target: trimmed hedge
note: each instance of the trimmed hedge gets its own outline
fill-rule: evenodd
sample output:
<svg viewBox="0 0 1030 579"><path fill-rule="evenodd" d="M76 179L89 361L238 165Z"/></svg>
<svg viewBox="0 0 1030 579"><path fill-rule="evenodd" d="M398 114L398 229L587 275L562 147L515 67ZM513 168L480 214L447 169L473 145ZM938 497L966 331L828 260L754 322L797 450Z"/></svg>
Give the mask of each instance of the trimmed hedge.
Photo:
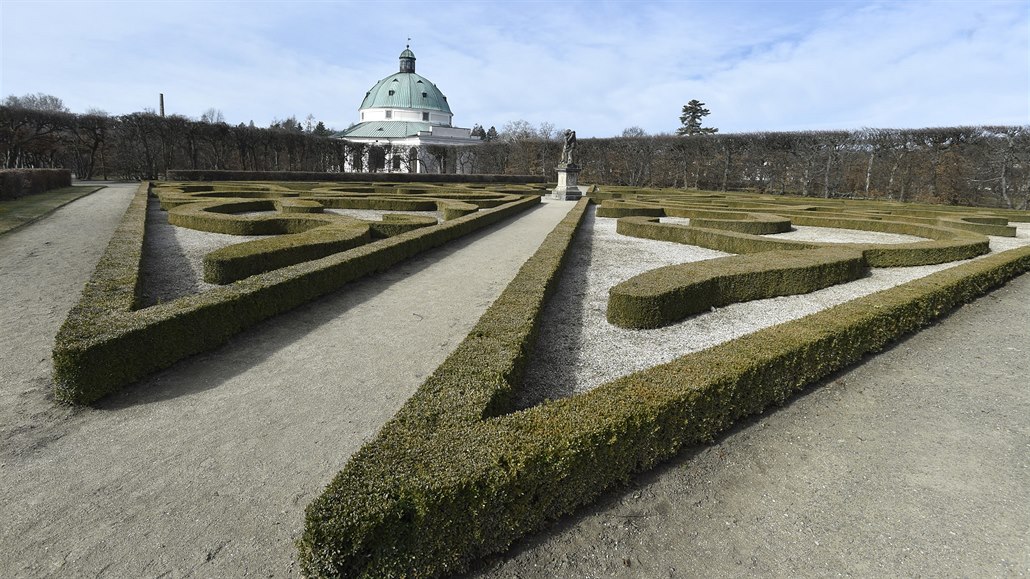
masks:
<svg viewBox="0 0 1030 579"><path fill-rule="evenodd" d="M892 267L937 264L975 257L989 252L989 240L985 236L973 232L901 222L860 219L826 218L792 215L791 220L797 224L827 227L841 227L889 233L899 233L931 238L934 240L902 244L844 244L805 242L773 238L757 235L668 223L659 223L657 218L641 217L622 217L617 223L617 232L624 235L693 245L738 254L743 254L777 250L800 250L824 247L841 247L860 250L871 267Z"/></svg>
<svg viewBox="0 0 1030 579"><path fill-rule="evenodd" d="M138 272L143 243L148 187L141 185L81 298L58 332L53 349L55 394L59 400L79 404L86 404L191 355L213 349L247 327L333 291L358 278L385 269L402 260L508 218L541 201L538 196L526 196L489 212L478 213L436 225L406 232L339 253L257 275L198 294L139 310ZM286 222L317 216L298 216Z"/></svg>
<svg viewBox="0 0 1030 579"><path fill-rule="evenodd" d="M310 213L278 213L274 215L242 216L237 213L257 211L273 211L277 207L274 200L254 200L224 199L179 204L168 210L169 223L176 226L208 232L237 235L274 235L302 233L309 230L339 223L348 219L339 215Z"/></svg>
<svg viewBox="0 0 1030 579"><path fill-rule="evenodd" d="M737 255L697 262L666 266L642 273L609 289L607 318L610 323L621 327L638 329L655 328L677 323L689 316L718 307L751 300L808 293L827 287L856 280L868 273L868 267L861 252L844 248L826 248L808 251L772 251L749 255Z"/></svg>
<svg viewBox="0 0 1030 579"><path fill-rule="evenodd" d="M936 220L941 226L972 231L982 234L987 235L1010 237L1016 237L1017 232L1015 227L1009 226L1007 218L977 217L940 217Z"/></svg>
<svg viewBox="0 0 1030 579"><path fill-rule="evenodd" d="M417 229L437 225L437 220L433 217L399 214L386 214L381 221L362 221L334 215L338 221L299 233L282 235L239 243L210 252L204 258L204 281L217 284L227 284L250 276L303 262L317 259L362 245L376 239L387 238Z"/></svg>
<svg viewBox="0 0 1030 579"><path fill-rule="evenodd" d="M42 193L54 189L71 186L71 171L67 169L0 169L0 200L8 200L34 194Z"/></svg>
<svg viewBox="0 0 1030 579"><path fill-rule="evenodd" d="M317 259L369 243L372 239L369 224L355 223L319 227L302 233L285 235L239 243L210 252L203 259L204 281L216 284L226 284L258 274L303 262Z"/></svg>
<svg viewBox="0 0 1030 579"><path fill-rule="evenodd" d="M1012 278L1030 269L1030 247L1012 250L956 267L612 381L585 394L511 413L510 395L521 379L527 344L531 344L546 291L539 289L554 277L553 264L560 263L572 235L550 237L468 336L375 438L358 451L318 498L307 507L305 532L298 542L302 570L307 576L390 577L431 577L460 572L475 558L505 549L512 541L595 499L604 490L676 454L683 447L711 439L737 420L781 401L803 387L853 363Z"/></svg>
<svg viewBox="0 0 1030 579"><path fill-rule="evenodd" d="M392 187L383 187L383 194L371 195L336 192L319 184L312 184L312 198L289 197L299 193L275 184L250 183L234 188L225 186L165 185L154 189L169 214L169 222L173 225L210 232L239 235L279 235L274 239L248 241L215 251L204 258L204 280L210 283L226 284L257 274L350 249L371 240L367 232L376 238L390 237L422 227L436 225L436 218L416 215L385 215L381 221L365 221L323 212L324 208L424 211L439 211L447 221L478 212L481 206L495 207L518 200L521 196L482 191L455 193L453 189L421 187L417 197L398 195ZM441 196L423 196L430 189L452 192ZM247 212L274 211L278 213L266 215L241 215Z"/></svg>
<svg viewBox="0 0 1030 579"><path fill-rule="evenodd" d="M185 170L168 170L167 178L172 181L330 181L381 182L408 183L480 183L484 184L501 183L509 184L530 183L545 183L547 178L539 175L496 175L401 173L333 173L274 171Z"/></svg>
<svg viewBox="0 0 1030 579"><path fill-rule="evenodd" d="M660 207L639 205L627 202L623 202L616 205L611 205L606 201L599 206L596 210L596 217L613 218L618 218L630 216L639 216L662 217L666 216L664 208Z"/></svg>

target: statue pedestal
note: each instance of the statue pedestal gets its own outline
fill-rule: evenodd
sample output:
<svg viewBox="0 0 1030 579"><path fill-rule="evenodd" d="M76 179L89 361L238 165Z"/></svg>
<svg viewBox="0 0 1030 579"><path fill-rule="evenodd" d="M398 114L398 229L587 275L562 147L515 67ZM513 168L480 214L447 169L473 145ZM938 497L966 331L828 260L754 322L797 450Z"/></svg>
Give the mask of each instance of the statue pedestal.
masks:
<svg viewBox="0 0 1030 579"><path fill-rule="evenodd" d="M576 165L570 164L568 165L559 165L557 169L558 181L557 187L552 191L551 198L559 200L578 200L582 197L582 193L578 186L578 176L581 169Z"/></svg>

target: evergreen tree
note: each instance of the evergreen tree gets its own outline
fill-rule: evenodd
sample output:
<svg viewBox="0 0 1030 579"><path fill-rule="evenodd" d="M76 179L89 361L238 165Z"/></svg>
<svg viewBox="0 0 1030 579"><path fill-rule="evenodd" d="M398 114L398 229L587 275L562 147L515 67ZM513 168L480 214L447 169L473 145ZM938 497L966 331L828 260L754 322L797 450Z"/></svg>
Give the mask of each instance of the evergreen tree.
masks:
<svg viewBox="0 0 1030 579"><path fill-rule="evenodd" d="M486 138L486 132L481 125L480 126L477 122L471 132L471 137L476 137L482 140Z"/></svg>
<svg viewBox="0 0 1030 579"><path fill-rule="evenodd" d="M710 110L704 108L705 103L692 99L683 107L680 119L683 126L677 130L677 135L686 136L713 134L718 132L717 128L700 127L702 118L710 114Z"/></svg>
<svg viewBox="0 0 1030 579"><path fill-rule="evenodd" d="M498 137L498 133L495 127L492 125L486 133L486 141L495 141Z"/></svg>

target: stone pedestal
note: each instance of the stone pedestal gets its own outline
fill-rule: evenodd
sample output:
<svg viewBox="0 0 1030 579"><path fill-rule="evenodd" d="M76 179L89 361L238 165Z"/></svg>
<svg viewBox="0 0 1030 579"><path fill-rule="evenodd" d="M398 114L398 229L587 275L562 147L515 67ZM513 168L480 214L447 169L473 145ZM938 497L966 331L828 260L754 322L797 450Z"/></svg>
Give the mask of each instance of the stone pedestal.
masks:
<svg viewBox="0 0 1030 579"><path fill-rule="evenodd" d="M557 169L558 180L558 184L552 193L551 198L559 200L578 200L582 197L582 193L578 185L578 176L580 172L580 168L576 165L572 164L566 165L559 165Z"/></svg>

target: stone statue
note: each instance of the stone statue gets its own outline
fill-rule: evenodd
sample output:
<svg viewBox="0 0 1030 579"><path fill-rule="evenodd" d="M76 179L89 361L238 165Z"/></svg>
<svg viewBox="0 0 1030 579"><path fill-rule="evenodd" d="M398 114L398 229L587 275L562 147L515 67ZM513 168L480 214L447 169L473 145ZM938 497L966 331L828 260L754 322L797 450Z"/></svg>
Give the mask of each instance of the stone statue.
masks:
<svg viewBox="0 0 1030 579"><path fill-rule="evenodd" d="M575 165L574 156L576 145L576 132L570 129L566 129L564 132L564 142L562 151L561 164L566 165Z"/></svg>
<svg viewBox="0 0 1030 579"><path fill-rule="evenodd" d="M581 199L582 191L578 185L578 175L581 170L575 162L576 132L567 128L564 132L564 141L561 155L561 160L557 167L557 186L552 192L551 199L570 201Z"/></svg>

